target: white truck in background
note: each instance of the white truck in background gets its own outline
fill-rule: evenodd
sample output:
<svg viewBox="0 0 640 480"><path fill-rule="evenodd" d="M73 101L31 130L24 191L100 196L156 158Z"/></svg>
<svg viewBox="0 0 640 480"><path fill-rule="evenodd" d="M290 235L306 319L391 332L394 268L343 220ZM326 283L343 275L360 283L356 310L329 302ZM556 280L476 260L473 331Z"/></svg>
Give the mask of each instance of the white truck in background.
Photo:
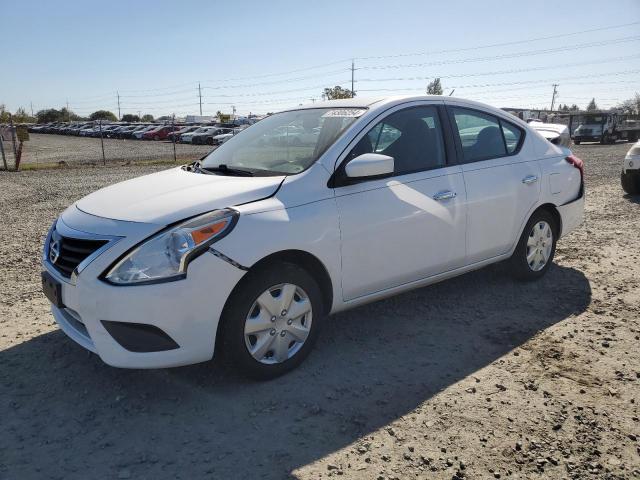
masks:
<svg viewBox="0 0 640 480"><path fill-rule="evenodd" d="M607 144L614 143L618 140L623 140L634 142L640 138L640 115L621 114L612 112L588 112L586 113L577 113L569 115L569 129L574 142L577 146L582 142L598 142L601 144Z"/></svg>

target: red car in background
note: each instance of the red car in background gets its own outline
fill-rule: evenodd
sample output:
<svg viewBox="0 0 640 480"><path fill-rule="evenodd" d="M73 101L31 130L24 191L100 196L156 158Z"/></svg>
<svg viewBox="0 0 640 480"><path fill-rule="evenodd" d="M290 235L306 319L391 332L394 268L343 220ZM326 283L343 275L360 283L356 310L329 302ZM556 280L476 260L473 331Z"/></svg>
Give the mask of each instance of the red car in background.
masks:
<svg viewBox="0 0 640 480"><path fill-rule="evenodd" d="M156 128L144 133L142 138L145 140L165 140L169 134L182 128L178 126L165 125L167 126L159 126Z"/></svg>

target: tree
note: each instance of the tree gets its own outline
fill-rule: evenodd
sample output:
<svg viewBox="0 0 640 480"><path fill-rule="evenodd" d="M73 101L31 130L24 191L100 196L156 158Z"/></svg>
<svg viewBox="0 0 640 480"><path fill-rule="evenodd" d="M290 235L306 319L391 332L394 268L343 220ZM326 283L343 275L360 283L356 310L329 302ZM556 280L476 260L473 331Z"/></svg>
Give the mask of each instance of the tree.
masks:
<svg viewBox="0 0 640 480"><path fill-rule="evenodd" d="M26 112L24 108L23 109L22 107L17 109L13 116L13 121L17 123L34 123L35 121L35 117L31 116Z"/></svg>
<svg viewBox="0 0 640 480"><path fill-rule="evenodd" d="M4 104L0 104L0 123L8 123L10 118L10 114L6 109L6 108Z"/></svg>
<svg viewBox="0 0 640 480"><path fill-rule="evenodd" d="M598 108L594 98L592 98L592 99L589 103L586 109L588 111L594 111L598 110Z"/></svg>
<svg viewBox="0 0 640 480"><path fill-rule="evenodd" d="M117 121L117 118L112 112L104 110L99 110L94 112L89 116L89 120L100 120Z"/></svg>
<svg viewBox="0 0 640 480"><path fill-rule="evenodd" d="M325 88L322 97L327 100L342 99L351 98L355 97L355 92L348 89L343 88L340 86L336 86L332 88Z"/></svg>
<svg viewBox="0 0 640 480"><path fill-rule="evenodd" d="M427 88L426 93L429 95L442 95L443 93L443 89L441 83L440 78L435 78L434 80L427 85Z"/></svg>
<svg viewBox="0 0 640 480"><path fill-rule="evenodd" d="M146 122L152 122L154 121L154 117L150 114L146 114L141 117L141 121Z"/></svg>
<svg viewBox="0 0 640 480"><path fill-rule="evenodd" d="M138 122L140 121L140 117L138 115L130 114L126 114L124 115L123 115L121 120L124 122Z"/></svg>
<svg viewBox="0 0 640 480"><path fill-rule="evenodd" d="M630 114L640 114L640 94L636 92L634 97L624 101L617 107L625 113Z"/></svg>

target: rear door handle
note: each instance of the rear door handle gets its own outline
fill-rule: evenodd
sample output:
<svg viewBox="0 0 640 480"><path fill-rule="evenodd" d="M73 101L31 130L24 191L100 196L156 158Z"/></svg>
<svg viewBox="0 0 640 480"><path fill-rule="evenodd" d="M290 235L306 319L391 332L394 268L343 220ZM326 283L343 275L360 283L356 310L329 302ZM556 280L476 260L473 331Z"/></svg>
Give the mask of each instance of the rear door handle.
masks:
<svg viewBox="0 0 640 480"><path fill-rule="evenodd" d="M529 175L522 179L522 183L525 184L531 184L537 181L538 180L538 176L534 175Z"/></svg>
<svg viewBox="0 0 640 480"><path fill-rule="evenodd" d="M433 197L433 199L437 201L442 201L451 199L456 197L457 196L456 192L450 191L443 191L436 193Z"/></svg>

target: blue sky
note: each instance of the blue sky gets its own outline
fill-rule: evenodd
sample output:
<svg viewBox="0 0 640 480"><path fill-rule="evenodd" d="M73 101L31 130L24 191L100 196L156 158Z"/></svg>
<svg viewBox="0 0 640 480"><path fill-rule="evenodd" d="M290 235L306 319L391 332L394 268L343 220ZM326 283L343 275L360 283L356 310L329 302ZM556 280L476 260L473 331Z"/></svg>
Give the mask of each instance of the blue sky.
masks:
<svg viewBox="0 0 640 480"><path fill-rule="evenodd" d="M198 112L197 83L202 82L203 114L230 111L233 104L239 113L273 111L319 98L324 86L350 85L350 59L355 58L355 89L359 96L422 93L431 76L441 75L446 94L455 86L455 95L484 101L498 106L549 107L553 83L559 83L557 102L585 106L592 95L602 108L614 105L640 91L640 0L617 0L613 9L600 0L525 1L458 1L434 2L414 0L325 1L320 2L247 0L227 2L201 1L31 1L0 0L3 46L0 100L12 111L21 106L27 109L60 108L68 101L71 109L83 115L102 107L117 112L116 92L120 92L122 113L182 114ZM626 26L516 44L482 48L486 45L532 39L634 23Z"/></svg>

